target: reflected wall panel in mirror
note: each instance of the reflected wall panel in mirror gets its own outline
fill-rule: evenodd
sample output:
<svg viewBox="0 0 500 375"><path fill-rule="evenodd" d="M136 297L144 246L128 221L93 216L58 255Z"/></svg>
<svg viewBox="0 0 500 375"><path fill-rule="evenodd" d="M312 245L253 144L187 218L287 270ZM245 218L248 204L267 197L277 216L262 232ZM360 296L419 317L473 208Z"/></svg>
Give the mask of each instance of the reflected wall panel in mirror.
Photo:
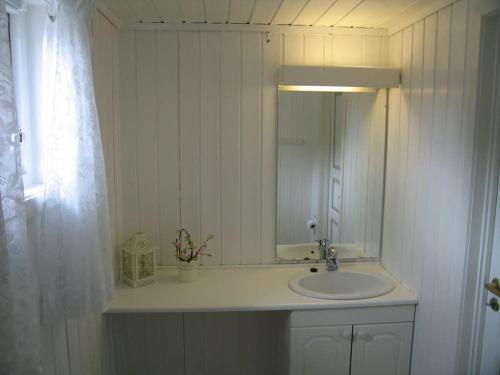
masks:
<svg viewBox="0 0 500 375"><path fill-rule="evenodd" d="M297 92L289 91L279 91L278 122L277 242L277 257L281 260L317 260L321 258L316 240L328 239L340 258L380 257L384 178L387 90L381 89L373 93Z"/></svg>

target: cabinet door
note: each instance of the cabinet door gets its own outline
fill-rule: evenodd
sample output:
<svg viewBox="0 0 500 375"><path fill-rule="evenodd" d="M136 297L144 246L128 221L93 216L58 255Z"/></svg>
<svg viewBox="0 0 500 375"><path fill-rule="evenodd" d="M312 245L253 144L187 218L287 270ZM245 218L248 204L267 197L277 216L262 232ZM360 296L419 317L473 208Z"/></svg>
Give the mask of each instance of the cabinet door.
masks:
<svg viewBox="0 0 500 375"><path fill-rule="evenodd" d="M354 326L352 352L351 375L409 375L413 327L413 323L393 323L391 324L359 325Z"/></svg>
<svg viewBox="0 0 500 375"><path fill-rule="evenodd" d="M349 375L351 341L352 335L352 326L334 326L332 327L317 327L295 328L291 328L290 347L290 375Z"/></svg>

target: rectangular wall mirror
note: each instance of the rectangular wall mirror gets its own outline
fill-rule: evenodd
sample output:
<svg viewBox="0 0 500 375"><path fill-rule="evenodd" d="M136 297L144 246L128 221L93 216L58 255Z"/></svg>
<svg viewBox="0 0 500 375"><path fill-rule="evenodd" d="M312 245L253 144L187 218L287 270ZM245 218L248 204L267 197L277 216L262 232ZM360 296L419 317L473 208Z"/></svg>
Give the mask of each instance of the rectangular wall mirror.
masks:
<svg viewBox="0 0 500 375"><path fill-rule="evenodd" d="M374 258L380 257L384 187L387 89L379 89L372 92L323 92L278 90L278 125L277 148L278 152L277 207L277 258L281 261L313 261L321 259L317 241L327 238L341 259Z"/></svg>

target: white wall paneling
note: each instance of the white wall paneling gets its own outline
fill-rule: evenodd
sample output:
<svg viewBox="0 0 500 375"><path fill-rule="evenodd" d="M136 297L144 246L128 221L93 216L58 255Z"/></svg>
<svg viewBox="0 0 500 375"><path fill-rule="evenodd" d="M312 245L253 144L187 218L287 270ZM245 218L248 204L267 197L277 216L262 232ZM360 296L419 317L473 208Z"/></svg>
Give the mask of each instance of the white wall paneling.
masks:
<svg viewBox="0 0 500 375"><path fill-rule="evenodd" d="M114 158L119 154L119 143L117 139L120 130L119 121L118 103L119 99L118 84L118 30L98 11L92 21L92 51L94 86L104 155L112 233L113 246L116 250L119 240L118 235L119 223L121 219L117 214L119 202L116 200L118 188L116 184L119 173L118 161Z"/></svg>
<svg viewBox="0 0 500 375"><path fill-rule="evenodd" d="M127 314L105 315L104 321L105 339L105 350L107 358L105 374L109 375L146 374L184 374L185 348L183 314Z"/></svg>
<svg viewBox="0 0 500 375"><path fill-rule="evenodd" d="M180 179L181 193L180 197L181 207L181 225L189 229L195 242L199 244L201 236L201 220L202 216L201 207L201 146L202 142L201 135L201 115L200 110L201 100L200 84L201 80L200 67L200 35L196 32L179 32L179 77L180 145ZM161 244L163 251L171 245ZM143 72L151 77L153 71ZM149 228L145 224L144 228L149 232ZM172 241L175 236L172 232ZM157 172L153 169L152 173Z"/></svg>
<svg viewBox="0 0 500 375"><path fill-rule="evenodd" d="M284 334L287 312L239 312L224 313L113 314L105 316L104 322L106 337L105 346L108 360L105 374L110 375L144 374L201 375L247 374L274 375L278 372L281 346L277 344Z"/></svg>
<svg viewBox="0 0 500 375"><path fill-rule="evenodd" d="M420 297L417 309L412 364L412 374L432 374L455 373L463 276L470 188L473 122L463 121L464 85L466 46L467 2L459 1L423 19L391 36L389 42L389 57L391 65L402 68L402 88L391 90L390 96L385 213L382 258L384 266Z"/></svg>
<svg viewBox="0 0 500 375"><path fill-rule="evenodd" d="M157 141L158 159L158 180L159 186L158 193L159 223L160 245L167 244L172 241L171 235L180 224L180 197L178 188L180 183L179 162L179 149L180 135L178 126L179 122L179 91L178 76L179 62L177 49L178 41L176 34L170 33L159 33L157 40L158 44L157 67L162 67L158 75L157 83L158 135ZM172 254L168 252L161 252L159 260L161 264L171 261ZM123 133L124 138L128 136Z"/></svg>
<svg viewBox="0 0 500 375"><path fill-rule="evenodd" d="M261 110L262 106L262 46L264 35L257 33L246 33L241 35L241 70L242 84L241 99L241 120L240 124L241 132L240 168L241 172L241 230L240 234L241 248L241 263L248 264L260 263L261 231L262 205L261 201L262 193L262 114Z"/></svg>
<svg viewBox="0 0 500 375"><path fill-rule="evenodd" d="M140 223L144 226L149 228L148 234L154 243L159 243L159 208L158 177L159 163L157 138L158 140L158 102L155 98L158 94L155 88L158 81L157 77L153 77L146 72L157 70L158 55L157 34L150 32L146 32L136 35L136 58L137 80L136 89L137 115L138 121L136 131L136 146L138 150L136 162L136 168L137 186L140 202L138 215Z"/></svg>
<svg viewBox="0 0 500 375"><path fill-rule="evenodd" d="M220 233L221 223L221 209L222 205L221 192L221 175L220 160L221 150L220 146L221 102L219 95L212 95L213 91L220 92L221 84L221 72L220 56L222 45L219 36L213 33L201 35L200 45L201 53L201 59L204 63L201 67L201 96L207 100L201 101L201 118L204 119L204 124L201 128L201 185L206 187L200 191L202 204L201 209L201 231L209 233ZM221 264L221 252L216 252L212 257L204 259L204 263ZM220 249L221 239L218 235L211 244L216 249Z"/></svg>
<svg viewBox="0 0 500 375"><path fill-rule="evenodd" d="M272 375L277 373L280 347L278 343L284 332L287 313L279 312L246 312L242 313L184 313L186 360L186 375L253 374L265 374Z"/></svg>
<svg viewBox="0 0 500 375"><path fill-rule="evenodd" d="M221 105L221 132L220 136L221 144L220 164L221 168L221 225L222 233L214 233L221 237L220 253L221 264L234 264L239 262L241 258L240 240L239 236L241 224L240 188L241 184L240 165L240 150L241 138L240 134L241 104L239 97L241 90L241 56L240 37L238 33L225 33L220 36L222 45L221 58L221 69L224 73L221 78L221 89L220 93Z"/></svg>
<svg viewBox="0 0 500 375"><path fill-rule="evenodd" d="M208 249L214 256L203 260L211 264L257 264L274 262L275 243L275 181L277 108L276 73L278 66L299 64L332 65L336 64L381 65L385 58L385 38L370 36L272 34L270 43L266 43L266 33L256 32L183 31L122 31L120 35L120 53L121 121L118 139L120 146L116 159L120 161L120 215L123 219L119 233L121 242L139 229L160 245L160 264L174 264L171 243L175 235L175 229L181 225L189 228L197 242L209 233L216 234Z"/></svg>
<svg viewBox="0 0 500 375"><path fill-rule="evenodd" d="M136 61L135 50L128 45L135 46L135 35L132 33L121 32L119 54L120 67L119 71L120 77L120 85L126 85L120 91L119 102L120 108L128 108L128 112L120 111L120 131L118 134L117 142L120 146L119 152L117 158L118 164L121 168L120 178L117 184L117 192L120 196L120 204L126 202L127 210L120 206L120 213L119 217L121 221L118 232L120 235L119 239L120 243L127 238L124 237L131 234L136 231L139 226L139 201L137 177L137 157L138 151L136 145L137 132L136 127L137 119L136 106L137 86L136 79L129 79L127 72L136 71Z"/></svg>
<svg viewBox="0 0 500 375"><path fill-rule="evenodd" d="M275 254L269 251L269 247L276 243L276 159L277 151L276 147L277 141L277 105L276 76L278 68L282 63L284 35L276 35L264 46L262 54L262 168L262 231L261 235L262 243L260 256L262 263L269 263L273 262L275 258Z"/></svg>

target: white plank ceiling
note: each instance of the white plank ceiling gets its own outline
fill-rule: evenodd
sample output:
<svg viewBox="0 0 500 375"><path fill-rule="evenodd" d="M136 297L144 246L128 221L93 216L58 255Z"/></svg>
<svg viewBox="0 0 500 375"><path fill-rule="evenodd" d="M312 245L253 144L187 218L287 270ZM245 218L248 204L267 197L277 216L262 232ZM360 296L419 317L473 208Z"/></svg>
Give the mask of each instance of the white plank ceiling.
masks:
<svg viewBox="0 0 500 375"><path fill-rule="evenodd" d="M417 12L441 0L100 0L124 25L143 23L187 24L194 23L219 24L283 25L304 26L342 27L386 28L397 22L400 16L412 12Z"/></svg>

